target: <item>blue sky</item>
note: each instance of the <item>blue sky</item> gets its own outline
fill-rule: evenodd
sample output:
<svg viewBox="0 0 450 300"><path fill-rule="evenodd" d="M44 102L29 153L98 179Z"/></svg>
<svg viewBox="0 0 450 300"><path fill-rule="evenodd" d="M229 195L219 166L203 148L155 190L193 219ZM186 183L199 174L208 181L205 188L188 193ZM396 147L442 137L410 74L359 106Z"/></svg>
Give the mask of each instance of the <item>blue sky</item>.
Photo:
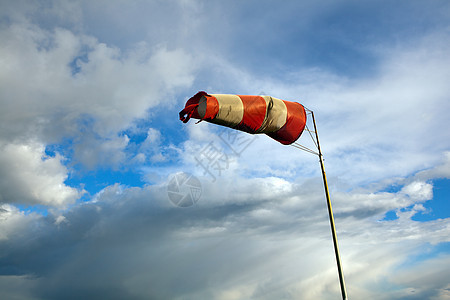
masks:
<svg viewBox="0 0 450 300"><path fill-rule="evenodd" d="M0 296L9 299L338 299L340 294L318 158L289 146L282 146L266 136L234 135L228 130L206 122L182 124L177 117L186 100L200 90L215 93L266 95L299 102L315 112L330 187L349 299L449 299L450 237L450 137L448 112L450 108L450 4L446 1L285 1L281 4L273 1L48 1L1 1L0 12ZM202 188L188 183L180 187L179 195L196 191L196 204L185 208L175 206L169 197L173 185L167 184L184 172L198 179ZM298 142L312 146L307 133ZM213 164L208 161L212 153L216 155Z"/></svg>

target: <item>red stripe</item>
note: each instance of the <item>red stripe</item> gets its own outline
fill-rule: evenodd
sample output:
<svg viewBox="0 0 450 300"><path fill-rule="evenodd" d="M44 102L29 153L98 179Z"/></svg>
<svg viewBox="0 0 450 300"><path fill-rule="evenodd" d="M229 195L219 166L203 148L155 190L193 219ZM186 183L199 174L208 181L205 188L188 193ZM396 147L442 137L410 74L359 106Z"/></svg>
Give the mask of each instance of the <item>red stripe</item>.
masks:
<svg viewBox="0 0 450 300"><path fill-rule="evenodd" d="M239 125L235 128L249 133L255 133L262 125L264 121L266 114L266 101L260 96L238 95L243 102L243 106L244 112L242 120Z"/></svg>
<svg viewBox="0 0 450 300"><path fill-rule="evenodd" d="M269 136L283 144L288 145L296 141L300 136L303 131L306 124L306 113L304 108L300 103L281 100L285 103L287 110L287 119L285 125L276 132L267 134Z"/></svg>
<svg viewBox="0 0 450 300"><path fill-rule="evenodd" d="M212 120L215 118L219 111L219 103L217 99L213 96L209 95L206 95L207 100L206 107L206 111L205 115L203 119L206 120Z"/></svg>

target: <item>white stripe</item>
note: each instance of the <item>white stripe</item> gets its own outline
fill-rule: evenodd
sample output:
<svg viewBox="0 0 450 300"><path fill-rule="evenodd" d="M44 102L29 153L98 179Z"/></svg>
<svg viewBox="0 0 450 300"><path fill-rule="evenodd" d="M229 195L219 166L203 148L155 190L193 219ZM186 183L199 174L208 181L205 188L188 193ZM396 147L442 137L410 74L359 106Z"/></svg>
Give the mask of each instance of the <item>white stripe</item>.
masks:
<svg viewBox="0 0 450 300"><path fill-rule="evenodd" d="M262 96L266 102L266 117L262 125L258 131L258 133L270 133L275 132L285 125L287 118L287 108L285 104L282 100L268 96Z"/></svg>
<svg viewBox="0 0 450 300"><path fill-rule="evenodd" d="M214 123L227 126L229 127L233 127L239 124L242 120L244 112L244 107L242 101L239 96L235 95L219 94L211 94L218 100L219 106L219 110L214 120Z"/></svg>

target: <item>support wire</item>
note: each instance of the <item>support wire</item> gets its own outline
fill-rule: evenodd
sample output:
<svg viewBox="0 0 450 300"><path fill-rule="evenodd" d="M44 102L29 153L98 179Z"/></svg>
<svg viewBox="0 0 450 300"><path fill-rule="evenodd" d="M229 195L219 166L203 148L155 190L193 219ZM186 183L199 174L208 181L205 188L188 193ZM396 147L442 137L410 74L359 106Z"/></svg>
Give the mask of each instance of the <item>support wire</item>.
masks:
<svg viewBox="0 0 450 300"><path fill-rule="evenodd" d="M302 145L297 143L294 143L290 145L296 148L304 151L315 155L319 155L319 153L312 150Z"/></svg>

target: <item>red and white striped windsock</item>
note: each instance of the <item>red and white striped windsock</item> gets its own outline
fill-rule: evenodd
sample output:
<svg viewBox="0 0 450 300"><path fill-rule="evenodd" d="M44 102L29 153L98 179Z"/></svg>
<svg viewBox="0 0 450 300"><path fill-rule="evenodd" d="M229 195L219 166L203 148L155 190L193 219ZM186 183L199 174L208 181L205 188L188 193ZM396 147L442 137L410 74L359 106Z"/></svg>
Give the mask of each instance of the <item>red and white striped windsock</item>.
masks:
<svg viewBox="0 0 450 300"><path fill-rule="evenodd" d="M182 121L186 124L191 117L197 119L203 120L253 134L263 133L283 144L288 145L296 141L300 136L304 129L306 122L306 113L304 108L300 103L281 100L273 97L267 96L232 95L222 94L211 94L201 91L189 99L184 108L179 114Z"/></svg>

